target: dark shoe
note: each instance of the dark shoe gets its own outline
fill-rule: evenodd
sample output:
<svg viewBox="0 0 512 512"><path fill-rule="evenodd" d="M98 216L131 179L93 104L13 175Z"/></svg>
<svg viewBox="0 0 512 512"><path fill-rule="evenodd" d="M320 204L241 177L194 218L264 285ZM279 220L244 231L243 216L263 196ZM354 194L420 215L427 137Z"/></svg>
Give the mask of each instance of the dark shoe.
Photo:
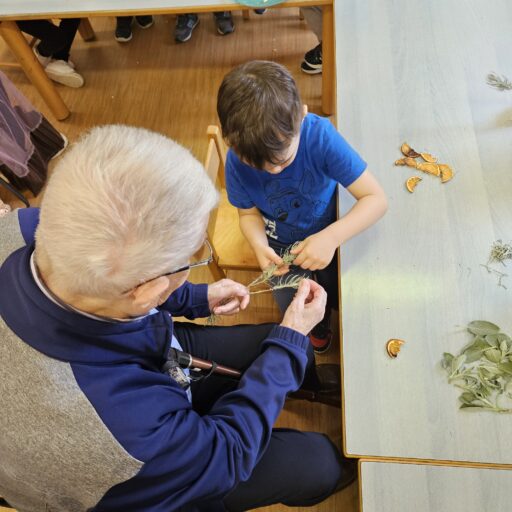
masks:
<svg viewBox="0 0 512 512"><path fill-rule="evenodd" d="M254 9L254 12L259 15L261 15L267 10L265 9Z"/></svg>
<svg viewBox="0 0 512 512"><path fill-rule="evenodd" d="M336 492L340 491L345 488L349 486L357 479L358 475L358 459L347 458L342 455L342 474L335 491Z"/></svg>
<svg viewBox="0 0 512 512"><path fill-rule="evenodd" d="M199 22L199 17L195 14L185 14L183 15L179 15L177 19L175 31L175 40L182 43L187 42L191 38L193 30L197 26Z"/></svg>
<svg viewBox="0 0 512 512"><path fill-rule="evenodd" d="M333 334L330 328L328 327L322 322L313 329L309 335L309 338L312 345L316 354L324 354L330 349L332 341Z"/></svg>
<svg viewBox="0 0 512 512"><path fill-rule="evenodd" d="M335 407L341 408L341 370L340 365L334 364L321 364L316 366L317 383L310 383L311 388L301 388L296 392L288 394L288 398L307 400L307 401L323 403Z"/></svg>
<svg viewBox="0 0 512 512"><path fill-rule="evenodd" d="M228 35L234 31L234 24L231 13L230 11L226 11L222 12L218 12L214 13L217 31L220 35Z"/></svg>
<svg viewBox="0 0 512 512"><path fill-rule="evenodd" d="M150 15L145 15L141 16L136 16L136 21L138 25L141 29L146 29L152 26L154 23L153 17Z"/></svg>
<svg viewBox="0 0 512 512"><path fill-rule="evenodd" d="M133 16L126 16L124 17L117 17L116 19L115 40L118 42L127 42L131 40L133 36L131 26L133 22Z"/></svg>
<svg viewBox="0 0 512 512"><path fill-rule="evenodd" d="M301 65L301 70L308 74L318 74L322 72L322 43L307 52L304 57L304 60Z"/></svg>

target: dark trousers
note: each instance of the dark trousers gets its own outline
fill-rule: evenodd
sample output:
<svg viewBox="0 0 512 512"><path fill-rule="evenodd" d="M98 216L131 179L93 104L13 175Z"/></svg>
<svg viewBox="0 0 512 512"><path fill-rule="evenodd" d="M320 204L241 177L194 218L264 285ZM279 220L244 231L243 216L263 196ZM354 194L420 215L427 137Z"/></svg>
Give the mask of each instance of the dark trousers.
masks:
<svg viewBox="0 0 512 512"><path fill-rule="evenodd" d="M37 47L39 54L45 57L51 57L57 60L61 60L68 61L71 47L81 20L77 19L61 19L59 27L48 20L35 20L17 21L20 30L33 36L41 40Z"/></svg>
<svg viewBox="0 0 512 512"><path fill-rule="evenodd" d="M324 500L335 491L344 471L340 454L331 441L324 434L286 429L274 429L267 449L255 468L249 480L240 484L224 498L224 504L229 512L237 512L278 503L290 506L311 506ZM186 323L175 323L175 335L184 350L199 358L208 359L243 371L248 368L261 352L261 343L265 340L274 324L246 325L226 327L209 327ZM222 395L236 388L238 382L215 374L201 381L192 384L192 397L194 409L201 414L206 414L215 401ZM308 356L309 362L303 387L314 387L316 380L313 351L310 345Z"/></svg>

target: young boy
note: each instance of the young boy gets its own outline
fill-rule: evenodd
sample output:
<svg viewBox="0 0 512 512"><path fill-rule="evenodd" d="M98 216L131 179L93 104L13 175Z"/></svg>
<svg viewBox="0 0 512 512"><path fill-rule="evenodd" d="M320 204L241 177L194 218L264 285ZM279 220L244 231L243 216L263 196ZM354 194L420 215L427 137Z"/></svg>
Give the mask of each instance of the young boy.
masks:
<svg viewBox="0 0 512 512"><path fill-rule="evenodd" d="M336 248L377 221L387 210L387 201L384 191L366 168L366 164L335 129L329 120L307 113L301 102L295 81L286 68L274 62L252 61L237 67L226 75L219 90L217 108L224 138L230 147L225 170L227 191L230 202L238 208L240 227L251 246L262 270L272 263L280 265L279 274L290 273L314 277L328 292L328 302L324 319L309 335L317 354L329 348L332 335L329 325L331 309L338 309L338 284ZM355 205L345 216L337 220L336 189L339 182L357 199ZM280 289L273 294L283 313L293 298L295 289ZM301 242L292 252L296 257L292 268L285 267L280 256L286 248L296 242Z"/></svg>

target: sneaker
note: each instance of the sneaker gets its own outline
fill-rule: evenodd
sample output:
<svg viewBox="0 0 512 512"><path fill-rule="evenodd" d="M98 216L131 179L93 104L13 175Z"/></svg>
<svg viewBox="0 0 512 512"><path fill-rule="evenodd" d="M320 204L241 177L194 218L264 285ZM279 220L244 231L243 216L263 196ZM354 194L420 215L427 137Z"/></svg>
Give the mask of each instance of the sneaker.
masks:
<svg viewBox="0 0 512 512"><path fill-rule="evenodd" d="M69 87L78 88L84 85L84 78L64 60L52 60L45 68L46 73L50 79L61 84Z"/></svg>
<svg viewBox="0 0 512 512"><path fill-rule="evenodd" d="M323 354L327 352L330 348L332 341L333 334L330 328L320 323L313 329L309 335L310 341L313 346L315 353L319 354Z"/></svg>
<svg viewBox="0 0 512 512"><path fill-rule="evenodd" d="M185 14L183 15L179 15L177 19L175 31L175 40L182 43L186 42L191 38L193 30L197 26L199 22L199 17L195 14Z"/></svg>
<svg viewBox="0 0 512 512"><path fill-rule="evenodd" d="M311 74L318 74L322 72L322 42L314 48L310 50L305 54L304 59L301 65L301 69L304 73Z"/></svg>
<svg viewBox="0 0 512 512"><path fill-rule="evenodd" d="M37 45L36 44L33 48L33 52L40 63L43 67L44 68L52 61L51 57L47 57L40 55L38 49Z"/></svg>
<svg viewBox="0 0 512 512"><path fill-rule="evenodd" d="M214 13L217 31L220 35L228 35L234 31L234 24L231 13L230 11L225 11L219 12Z"/></svg>
<svg viewBox="0 0 512 512"><path fill-rule="evenodd" d="M122 17L117 17L116 20L115 40L118 42L129 42L133 37L131 25L133 24L133 16L124 16Z"/></svg>
<svg viewBox="0 0 512 512"><path fill-rule="evenodd" d="M138 26L142 29L146 29L151 27L154 23L153 17L150 15L145 15L141 16L136 16L135 18Z"/></svg>

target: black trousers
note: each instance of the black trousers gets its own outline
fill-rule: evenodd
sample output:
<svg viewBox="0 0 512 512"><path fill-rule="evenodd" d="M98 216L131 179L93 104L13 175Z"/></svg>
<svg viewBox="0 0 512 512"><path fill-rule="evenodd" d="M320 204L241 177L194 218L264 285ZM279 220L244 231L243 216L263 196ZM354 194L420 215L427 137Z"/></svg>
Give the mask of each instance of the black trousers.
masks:
<svg viewBox="0 0 512 512"><path fill-rule="evenodd" d="M61 60L68 61L71 47L81 20L77 19L61 19L59 27L48 20L35 20L17 21L17 24L22 31L31 35L41 40L37 48L40 55L46 57L51 57L57 60Z"/></svg>
<svg viewBox="0 0 512 512"><path fill-rule="evenodd" d="M304 432L288 429L274 429L268 448L257 465L248 481L241 483L224 498L224 504L229 512L237 512L278 503L290 506L311 506L322 501L334 493L344 473L341 455L332 442L323 434L311 432ZM210 327L187 323L175 323L175 335L184 350L197 357L211 360L244 371L260 353L260 347L272 328L274 324L246 325L226 327ZM223 394L236 388L238 382L217 375L213 375L192 385L193 408L201 414L206 414L215 401ZM315 386L316 380L313 351L310 345L308 355L309 363L303 387Z"/></svg>

